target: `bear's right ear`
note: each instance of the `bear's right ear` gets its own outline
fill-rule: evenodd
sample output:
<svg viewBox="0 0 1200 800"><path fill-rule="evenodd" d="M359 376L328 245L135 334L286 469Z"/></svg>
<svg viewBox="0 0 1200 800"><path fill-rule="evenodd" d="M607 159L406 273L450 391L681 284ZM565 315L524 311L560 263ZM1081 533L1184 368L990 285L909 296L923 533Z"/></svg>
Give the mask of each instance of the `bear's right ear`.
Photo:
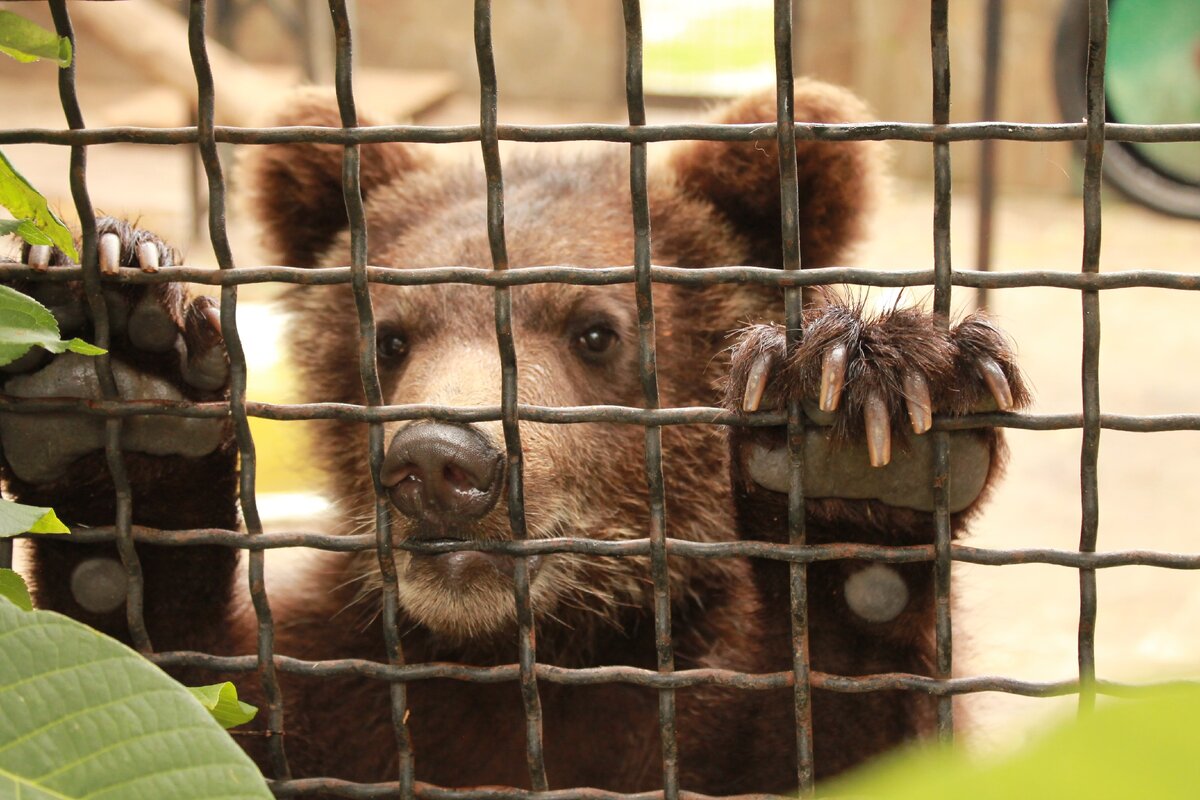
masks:
<svg viewBox="0 0 1200 800"><path fill-rule="evenodd" d="M261 226L267 247L285 266L314 267L322 253L349 223L342 191L343 145L304 142L268 145L252 148L245 161L251 207ZM364 200L373 191L422 166L423 162L409 145L394 143L364 144L360 148L360 181ZM332 91L306 87L293 93L271 121L272 126L309 126L342 127L336 99ZM359 124L364 127L372 124L360 115Z"/></svg>

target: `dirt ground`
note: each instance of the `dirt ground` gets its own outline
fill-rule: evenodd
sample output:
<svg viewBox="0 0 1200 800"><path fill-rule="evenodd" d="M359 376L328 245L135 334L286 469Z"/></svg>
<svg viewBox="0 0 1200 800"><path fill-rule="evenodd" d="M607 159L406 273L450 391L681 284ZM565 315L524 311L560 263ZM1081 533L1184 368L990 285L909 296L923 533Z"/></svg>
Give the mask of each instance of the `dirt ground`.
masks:
<svg viewBox="0 0 1200 800"><path fill-rule="evenodd" d="M953 587L961 602L955 619L956 673L963 675L1001 675L1030 680L1068 679L1076 674L1077 573L1054 566L957 567ZM1200 295L1128 288L1102 293L1101 403L1105 411L1138 415L1200 411L1200 378L1193 366L1200 346ZM1100 550L1139 549L1197 552L1195 475L1200 474L1200 433L1132 434L1104 431L1100 451ZM1200 677L1200 574L1143 568L1122 568L1101 571L1097 661L1100 677L1125 680ZM1077 547L1080 527L1079 431L1012 432L1009 474L969 541L979 547ZM1078 293L1041 287L993 292L992 310L1013 337L1036 396L1034 412L1080 412L1081 309ZM189 161L182 148L114 145L90 148L88 177L94 204L105 213L140 216L143 224L182 244L190 241ZM996 269L1079 270L1082 246L1081 205L1070 184L1075 167L1047 155L1044 169L1062 174L1062 191L1055 194L1002 193L996 220ZM1102 268L1200 271L1200 223L1171 220L1106 196ZM870 241L855 262L876 267L928 268L932 262L932 200L929 186L898 184L884 205ZM969 737L982 747L1011 744L1039 728L1048 716L1069 713L1072 701L985 695L965 700L974 720ZM23 144L4 148L7 157L71 219L66 148ZM38 80L0 84L6 103L6 126L62 126L62 117L50 82ZM131 97L123 87L86 83L80 90L89 123L138 121L163 110L150 96ZM280 319L262 311L268 288L254 287L242 292L252 372L276 364ZM972 186L956 186L952 236L955 267L972 268L975 228ZM609 118L571 109L513 109L502 105L503 121L536 122ZM253 234L235 204L229 216L237 264L261 264ZM468 121L478 108L465 99L446 106L428 118L434 122ZM201 239L189 247L189 264L213 264L210 248ZM970 309L973 293L956 289L955 308ZM970 145L955 145L955 159L971 159ZM465 157L476 152L476 145L454 147ZM276 516L275 524L294 528L295 521ZM676 110L659 118L679 118Z"/></svg>

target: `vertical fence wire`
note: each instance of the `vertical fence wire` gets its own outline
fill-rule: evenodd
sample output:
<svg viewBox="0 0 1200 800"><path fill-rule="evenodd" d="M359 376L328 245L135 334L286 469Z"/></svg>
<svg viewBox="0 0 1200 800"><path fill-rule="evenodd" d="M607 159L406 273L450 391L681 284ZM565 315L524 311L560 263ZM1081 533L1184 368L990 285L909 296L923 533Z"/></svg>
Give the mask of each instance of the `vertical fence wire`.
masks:
<svg viewBox="0 0 1200 800"><path fill-rule="evenodd" d="M1089 0L1089 38L1087 52L1086 91L1087 124L1085 145L1083 211L1084 217L1082 273L1098 273L1101 242L1101 188L1106 112L1104 78L1108 17L1108 0ZM1091 553L1096 551L1099 524L1098 459L1100 433L1099 353L1100 349L1100 322L1099 291L1082 290L1083 341L1081 370L1083 421L1080 467L1081 495L1081 529L1079 551ZM1079 709L1082 714L1089 711L1095 706L1095 639L1097 612L1097 577L1094 569L1080 569L1080 609L1078 635L1078 661L1080 685Z"/></svg>
<svg viewBox="0 0 1200 800"><path fill-rule="evenodd" d="M630 180L635 238L634 260L639 336L639 369L645 406L654 410L660 406L656 359L656 338L651 278L651 236L647 178L647 145L643 143L630 144ZM661 426L645 426L645 471L649 493L651 562L654 592L655 632L657 667L660 673L674 672L671 606L666 548L665 492L662 461L662 437ZM626 93L629 122L632 126L646 125L643 78L643 45L640 0L625 0L623 4L626 54ZM659 690L659 721L663 767L663 789L666 800L676 800L679 792L675 692L669 688Z"/></svg>
<svg viewBox="0 0 1200 800"><path fill-rule="evenodd" d="M977 195L977 210L978 224L975 269L982 271L990 271L992 262L996 181L996 141L990 137L979 142L979 171ZM981 116L984 121L992 121L998 118L1001 47L1004 16L1004 0L986 0L984 26L984 64L982 86ZM979 308L987 308L988 291L985 287L976 291L976 303Z"/></svg>
<svg viewBox="0 0 1200 800"><path fill-rule="evenodd" d="M779 154L782 244L782 263L784 271L799 271L802 267L799 233L798 167L796 157L793 58L793 3L789 0L776 0L774 7L774 35L777 106L777 143ZM789 587L794 684L794 714L796 727L797 783L801 795L811 795L814 785L813 729L812 723L807 582L807 564L794 561L789 564ZM787 434L789 457L788 527L789 544L804 545L807 537L803 481L804 457L804 414L800 401L794 397L787 403ZM799 344L803 331L803 288L789 286L784 289L786 344L789 353Z"/></svg>
<svg viewBox="0 0 1200 800"><path fill-rule="evenodd" d="M951 560L952 531L948 506L950 474L949 432L934 432L934 463L933 468L935 544L934 581L935 607L935 678L948 680L952 673ZM949 142L936 142L934 146L934 310L948 326L951 307L951 281L952 271L950 237L952 173ZM948 29L948 0L933 0L931 6L931 41L933 92L933 122L938 125L949 124L951 86ZM937 700L937 727L939 739L947 743L953 739L953 697L940 695Z"/></svg>
<svg viewBox="0 0 1200 800"><path fill-rule="evenodd" d="M115 491L116 511L117 550L126 572L126 619L133 645L143 653L152 652L153 648L144 620L144 582L142 568L132 538L132 490L126 471L120 443L122 422L118 417L105 420L105 457ZM87 146L72 146L69 170L70 189L80 222L82 245L81 249L82 279L94 327L95 344L109 350L111 334L107 305L102 292L99 273L96 216L87 187ZM71 40L74 57L68 67L60 69L58 75L60 101L71 130L86 128L76 92L76 68L78 56L73 30L65 0L52 0L50 7L57 34ZM114 400L119 397L109 355L105 353L95 358L93 365L103 399Z"/></svg>
<svg viewBox="0 0 1200 800"><path fill-rule="evenodd" d="M209 236L220 270L235 269L226 226L226 187L214 133L215 89L205 38L206 0L191 0L189 5L188 38L197 87L198 146L208 182L209 198ZM240 497L247 535L261 535L263 531L257 507L255 486L256 454L246 411L247 364L236 322L237 290L236 285L224 285L221 292L220 323L230 363L230 409L241 462ZM283 699L274 662L274 624L265 584L263 550L251 549L248 556L249 588L257 622L257 652L259 676L268 708L266 743L272 769L278 779L291 778L283 740L284 722Z"/></svg>
<svg viewBox="0 0 1200 800"><path fill-rule="evenodd" d="M352 284L359 324L359 370L367 405L376 407L384 404L376 357L376 330L366 268L368 261L368 232L361 187L361 152L358 144L347 144L343 152L342 186L350 230ZM380 478L384 452L383 422L373 421L368 424L369 465L375 494L376 548L383 584L381 595L383 634L389 664L399 666L405 663L397 618L399 607L398 578L394 557L389 506ZM335 41L335 87L342 125L348 129L357 127L358 123L353 87L353 50L352 27L345 0L329 0ZM389 686L392 718L399 770L400 793L403 798L413 798L414 769L410 732L407 726L407 688L405 682L391 682Z"/></svg>
<svg viewBox="0 0 1200 800"><path fill-rule="evenodd" d="M491 32L491 0L474 0L474 33L481 92L481 142L487 186L487 229L494 271L503 271L509 267L504 227L504 195L497 129L497 109L498 91ZM517 365L512 326L512 306L509 287L497 287L495 291L496 330L502 369L502 420L507 457L509 525L516 540L526 540L527 534L523 490L523 462L517 408ZM543 748L542 713L535 671L536 633L530 597L528 563L525 556L514 558L514 590L518 623L520 687L526 719L527 760L533 790L542 792L548 789Z"/></svg>

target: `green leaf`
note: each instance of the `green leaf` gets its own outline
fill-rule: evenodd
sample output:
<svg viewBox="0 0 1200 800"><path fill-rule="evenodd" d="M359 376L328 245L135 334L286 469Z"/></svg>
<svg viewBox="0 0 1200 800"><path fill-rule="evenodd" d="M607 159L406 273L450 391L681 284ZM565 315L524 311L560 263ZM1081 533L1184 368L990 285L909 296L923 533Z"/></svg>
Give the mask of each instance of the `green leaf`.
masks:
<svg viewBox="0 0 1200 800"><path fill-rule="evenodd" d="M24 533L45 534L65 534L70 533L69 529L59 520L52 509L25 505L6 500L0 499L0 538L5 538Z"/></svg>
<svg viewBox="0 0 1200 800"><path fill-rule="evenodd" d="M66 349L70 351L81 355L92 356L102 355L107 352L106 350L77 338L74 338L66 342Z"/></svg>
<svg viewBox="0 0 1200 800"><path fill-rule="evenodd" d="M1163 687L1141 699L1104 701L1097 711L1056 729L1011 756L1003 759L972 759L963 749L927 748L884 759L852 775L821 787L820 796L834 798L871 798L875 800L932 800L966 798L973 800L1010 800L1014 798L1151 798L1157 800L1194 799L1200 786L1200 727L1200 686Z"/></svg>
<svg viewBox="0 0 1200 800"><path fill-rule="evenodd" d="M129 648L69 618L47 611L22 612L9 603L0 603L0 721L0 797L108 800L197 800L201 798L261 798L273 798L256 766L185 688Z"/></svg>
<svg viewBox="0 0 1200 800"><path fill-rule="evenodd" d="M32 601L27 587L21 575L10 569L0 568L0 598L7 600L24 611L32 611Z"/></svg>
<svg viewBox="0 0 1200 800"><path fill-rule="evenodd" d="M80 340L61 341L57 320L47 308L33 299L7 286L0 286L0 365L10 363L23 355L33 346L40 346L54 353L61 353L68 350L85 355L96 355L106 351Z"/></svg>
<svg viewBox="0 0 1200 800"><path fill-rule="evenodd" d="M15 235L19 236L25 241L32 245L53 245L52 240L43 232L30 222L26 220L0 220L0 236Z"/></svg>
<svg viewBox="0 0 1200 800"><path fill-rule="evenodd" d="M49 207L47 202L12 165L4 155L0 152L0 205L7 209L15 219L29 221L46 234L49 239L73 260L78 261L79 257L74 245L73 237L62 221Z"/></svg>
<svg viewBox="0 0 1200 800"><path fill-rule="evenodd" d="M254 719L258 710L255 706L239 701L235 685L228 681L223 683L198 687L186 687L193 695L212 715L223 728L227 729L244 724Z"/></svg>
<svg viewBox="0 0 1200 800"><path fill-rule="evenodd" d="M45 58L55 61L60 67L68 67L72 59L72 51L69 39L62 37L12 12L0 10L0 51L23 63L33 62Z"/></svg>

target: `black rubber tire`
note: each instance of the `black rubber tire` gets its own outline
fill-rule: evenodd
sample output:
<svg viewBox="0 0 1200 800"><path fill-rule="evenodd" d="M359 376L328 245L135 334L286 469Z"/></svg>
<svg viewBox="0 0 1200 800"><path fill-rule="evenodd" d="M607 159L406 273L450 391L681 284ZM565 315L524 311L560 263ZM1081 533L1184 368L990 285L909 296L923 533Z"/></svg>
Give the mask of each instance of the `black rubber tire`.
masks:
<svg viewBox="0 0 1200 800"><path fill-rule="evenodd" d="M1106 180L1128 198L1155 210L1174 216L1200 220L1200 186L1167 173L1144 158L1129 143L1109 141L1105 146L1103 170ZM1056 38L1054 59L1055 87L1061 113L1065 121L1078 122L1086 116L1085 90L1088 29L1088 0L1067 0L1060 18ZM1110 112L1108 121L1120 122ZM1110 0L1110 6L1122 0ZM1082 141L1077 147L1082 153Z"/></svg>

